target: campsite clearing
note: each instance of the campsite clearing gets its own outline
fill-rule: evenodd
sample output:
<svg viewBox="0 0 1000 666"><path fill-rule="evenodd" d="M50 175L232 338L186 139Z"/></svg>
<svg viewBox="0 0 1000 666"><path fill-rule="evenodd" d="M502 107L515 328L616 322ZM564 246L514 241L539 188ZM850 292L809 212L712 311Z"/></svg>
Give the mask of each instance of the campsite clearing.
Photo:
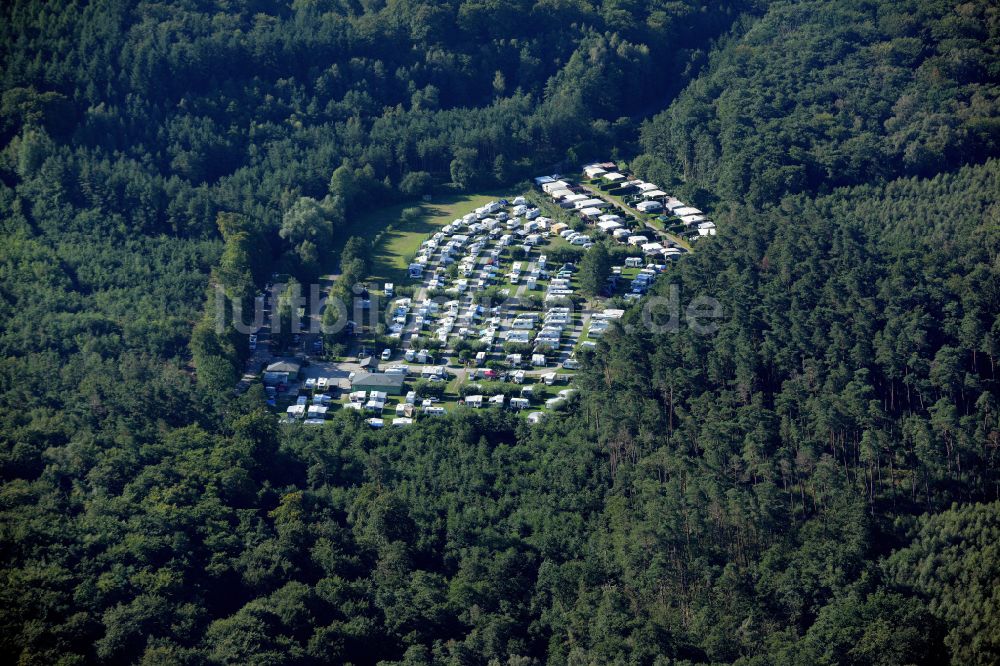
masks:
<svg viewBox="0 0 1000 666"><path fill-rule="evenodd" d="M372 250L371 280L375 282L391 282L402 285L407 282L407 268L409 261L416 253L424 240L442 227L463 214L501 196L500 191L491 193L455 194L436 196L430 201L415 200L386 207L372 209L357 218L343 229L341 246L350 236L358 236L370 240L379 237ZM408 208L418 208L421 212L420 216L407 222L402 221L402 212ZM334 247L335 254L339 254L341 247Z"/></svg>

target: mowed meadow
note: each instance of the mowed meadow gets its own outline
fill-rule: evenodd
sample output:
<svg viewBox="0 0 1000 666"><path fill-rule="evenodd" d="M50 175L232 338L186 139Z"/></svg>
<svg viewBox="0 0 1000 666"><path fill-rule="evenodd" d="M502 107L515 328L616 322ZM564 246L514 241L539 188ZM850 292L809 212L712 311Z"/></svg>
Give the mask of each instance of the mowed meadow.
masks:
<svg viewBox="0 0 1000 666"><path fill-rule="evenodd" d="M366 211L348 223L339 242L340 247L351 236L360 237L372 243L370 279L374 282L384 282L403 283L408 281L407 268L423 241L442 227L454 220L493 200L514 194L500 190L479 193L459 193L433 196L430 201L416 200ZM416 215L403 213L413 209L420 212Z"/></svg>

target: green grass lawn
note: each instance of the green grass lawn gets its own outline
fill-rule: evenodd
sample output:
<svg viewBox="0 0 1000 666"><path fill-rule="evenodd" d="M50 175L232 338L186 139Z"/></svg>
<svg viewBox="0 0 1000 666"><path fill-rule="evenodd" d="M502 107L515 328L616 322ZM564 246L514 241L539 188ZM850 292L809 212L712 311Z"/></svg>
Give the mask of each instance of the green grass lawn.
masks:
<svg viewBox="0 0 1000 666"><path fill-rule="evenodd" d="M407 272L409 261L415 254L421 243L441 227L487 203L510 194L499 191L481 193L435 196L433 200L428 202L417 200L372 210L357 218L343 229L338 243L334 249L338 255L344 242L351 236L359 236L370 240L389 225L393 225L393 230L384 234L379 242L373 249L373 259L370 278L378 283L387 281L399 284L409 283ZM401 227L400 217L403 209L417 206L423 214L417 219Z"/></svg>
<svg viewBox="0 0 1000 666"><path fill-rule="evenodd" d="M461 387L466 383L467 379L466 377L457 377L450 380L447 385L444 398L453 398L456 403L459 398Z"/></svg>
<svg viewBox="0 0 1000 666"><path fill-rule="evenodd" d="M543 246L541 246L543 251L547 249L552 250L563 248L577 247L572 245L559 235L553 234L548 238Z"/></svg>

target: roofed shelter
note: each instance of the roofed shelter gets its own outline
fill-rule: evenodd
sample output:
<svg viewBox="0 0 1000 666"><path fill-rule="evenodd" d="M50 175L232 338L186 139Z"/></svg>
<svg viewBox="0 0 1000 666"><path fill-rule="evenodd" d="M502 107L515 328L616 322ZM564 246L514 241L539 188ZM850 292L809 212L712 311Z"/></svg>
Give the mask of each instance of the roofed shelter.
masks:
<svg viewBox="0 0 1000 666"><path fill-rule="evenodd" d="M404 379L403 375L379 373L358 372L351 381L351 387L353 391L380 391L390 395L402 395L403 391Z"/></svg>

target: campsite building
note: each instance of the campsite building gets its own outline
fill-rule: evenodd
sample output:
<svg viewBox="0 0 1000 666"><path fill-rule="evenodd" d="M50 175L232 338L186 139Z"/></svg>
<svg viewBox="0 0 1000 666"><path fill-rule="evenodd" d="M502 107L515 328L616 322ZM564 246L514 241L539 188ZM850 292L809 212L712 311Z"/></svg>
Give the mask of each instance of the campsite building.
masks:
<svg viewBox="0 0 1000 666"><path fill-rule="evenodd" d="M297 379L302 365L296 361L290 360L280 360L270 364L265 368L265 372L270 373L287 373L288 379L293 381Z"/></svg>
<svg viewBox="0 0 1000 666"><path fill-rule="evenodd" d="M399 374L393 374L362 372L358 372L351 382L351 387L353 391L369 391L384 392L391 395L402 395L404 382L404 377Z"/></svg>

